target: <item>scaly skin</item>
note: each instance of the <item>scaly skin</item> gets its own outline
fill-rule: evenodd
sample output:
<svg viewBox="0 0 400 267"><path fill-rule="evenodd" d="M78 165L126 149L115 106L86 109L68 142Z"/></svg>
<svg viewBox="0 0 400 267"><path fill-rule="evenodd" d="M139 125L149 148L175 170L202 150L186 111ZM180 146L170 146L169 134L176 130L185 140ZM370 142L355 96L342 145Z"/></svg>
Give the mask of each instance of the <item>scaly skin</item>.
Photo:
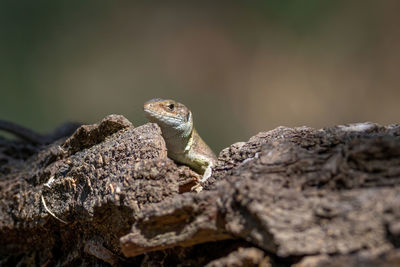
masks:
<svg viewBox="0 0 400 267"><path fill-rule="evenodd" d="M144 104L144 110L147 117L150 121L158 124L161 129L163 137L165 139L169 157L179 163L187 165L197 172L203 175L202 183L211 176L211 168L216 164L216 157L214 153L209 147L201 138L193 126L193 117L191 111L184 105L173 100L153 99Z"/></svg>

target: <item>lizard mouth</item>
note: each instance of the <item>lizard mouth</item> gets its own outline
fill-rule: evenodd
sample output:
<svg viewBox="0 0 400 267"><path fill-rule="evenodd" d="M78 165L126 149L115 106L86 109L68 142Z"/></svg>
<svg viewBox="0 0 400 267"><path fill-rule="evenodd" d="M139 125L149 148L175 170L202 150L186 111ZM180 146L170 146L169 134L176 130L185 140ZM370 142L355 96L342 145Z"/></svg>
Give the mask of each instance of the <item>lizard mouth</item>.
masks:
<svg viewBox="0 0 400 267"><path fill-rule="evenodd" d="M176 117L168 115L169 114L162 114L155 112L154 111L150 109L144 108L145 113L149 120L154 120L168 124L174 124L181 123L182 121Z"/></svg>
<svg viewBox="0 0 400 267"><path fill-rule="evenodd" d="M160 118L162 115L150 109L144 108L144 111L146 115L149 119L152 118Z"/></svg>

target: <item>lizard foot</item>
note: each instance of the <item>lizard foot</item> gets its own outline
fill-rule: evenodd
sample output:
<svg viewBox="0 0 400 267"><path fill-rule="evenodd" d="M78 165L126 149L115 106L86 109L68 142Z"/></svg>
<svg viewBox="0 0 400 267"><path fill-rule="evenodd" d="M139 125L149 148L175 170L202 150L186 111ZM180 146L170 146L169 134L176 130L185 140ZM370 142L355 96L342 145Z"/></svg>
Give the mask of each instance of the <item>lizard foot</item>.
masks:
<svg viewBox="0 0 400 267"><path fill-rule="evenodd" d="M198 184L197 184L191 188L191 191L194 192L198 193L202 191L203 189L202 185L200 183Z"/></svg>

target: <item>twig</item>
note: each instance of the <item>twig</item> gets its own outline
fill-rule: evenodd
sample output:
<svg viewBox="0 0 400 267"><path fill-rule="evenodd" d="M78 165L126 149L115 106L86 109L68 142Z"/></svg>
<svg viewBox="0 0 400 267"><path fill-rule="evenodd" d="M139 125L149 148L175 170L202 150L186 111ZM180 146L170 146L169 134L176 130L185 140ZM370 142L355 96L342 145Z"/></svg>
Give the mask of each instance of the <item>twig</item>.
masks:
<svg viewBox="0 0 400 267"><path fill-rule="evenodd" d="M46 211L52 216L56 219L65 224L67 224L69 223L57 217L53 212L49 210L46 204L42 193L41 197L42 203Z"/></svg>

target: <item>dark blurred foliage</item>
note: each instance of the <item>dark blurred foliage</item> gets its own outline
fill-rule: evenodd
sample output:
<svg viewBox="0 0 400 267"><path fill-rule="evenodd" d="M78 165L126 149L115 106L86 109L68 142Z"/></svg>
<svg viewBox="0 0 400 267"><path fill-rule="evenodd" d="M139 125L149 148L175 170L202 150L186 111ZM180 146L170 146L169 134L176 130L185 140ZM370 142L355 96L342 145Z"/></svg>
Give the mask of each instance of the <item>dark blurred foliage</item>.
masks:
<svg viewBox="0 0 400 267"><path fill-rule="evenodd" d="M0 118L13 121L42 132L48 131L65 121L95 122L112 113L123 114L136 125L146 123L141 110L143 102L156 97L177 99L192 109L197 127L201 135L217 152L233 142L247 140L251 135L282 125L319 127L350 122L371 121L386 124L398 122L399 107L400 23L400 1L356 1L292 0L199 2L189 1L149 1L139 3L135 1L23 1L0 1Z"/></svg>

